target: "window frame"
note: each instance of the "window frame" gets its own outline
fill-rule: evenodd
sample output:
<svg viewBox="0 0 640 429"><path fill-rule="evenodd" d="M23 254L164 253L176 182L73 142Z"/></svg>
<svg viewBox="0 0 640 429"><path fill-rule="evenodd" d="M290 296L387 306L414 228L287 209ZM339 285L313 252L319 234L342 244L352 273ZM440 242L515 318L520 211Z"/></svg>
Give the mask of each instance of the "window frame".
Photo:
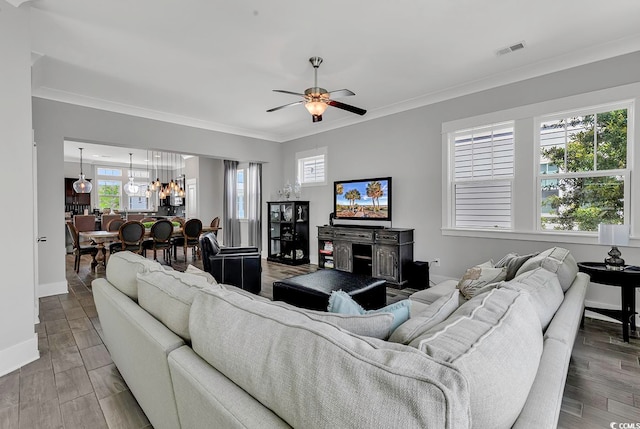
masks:
<svg viewBox="0 0 640 429"><path fill-rule="evenodd" d="M442 171L441 196L441 232L443 236L479 238L594 245L598 243L597 232L570 232L559 230L541 232L537 229L540 219L537 213L537 180L534 180L540 168L538 146L535 142L537 131L533 120L539 116L548 116L556 112L562 112L576 110L585 110L585 106L620 105L627 103L631 106L628 112L628 148L627 167L631 173L626 189L640 189L640 174L633 174L633 169L640 165L640 150L633 148L640 140L640 109L636 108L636 103L640 102L640 83L629 84L510 108L470 117L458 117L442 123L441 142ZM515 149L514 208L514 226L512 231L470 229L454 228L452 221L450 182L451 172L448 133L459 129L468 128L494 122L503 122L515 119L516 129ZM640 246L640 218L635 219L640 211L640 198L636 198L632 195L630 200L629 223L631 227L631 247Z"/></svg>
<svg viewBox="0 0 640 429"><path fill-rule="evenodd" d="M542 216L541 181L545 180L577 178L588 178L620 176L624 177L624 223L628 225L631 219L630 214L632 203L631 195L632 147L633 112L634 102L629 100L624 101L602 104L537 116L533 118L536 156L534 160L537 164L536 174L534 178L535 190L534 194L537 220L536 231L545 234L561 231L568 234L584 233L596 235L597 231L572 230L555 230L542 228ZM540 170L541 132L540 132L541 123L578 116L595 115L621 109L627 109L627 133L626 156L626 168L622 169L567 172L562 173L558 166L558 172L542 174ZM595 151L593 157L597 157Z"/></svg>
<svg viewBox="0 0 640 429"><path fill-rule="evenodd" d="M295 170L296 176L301 186L303 187L322 186L327 185L328 181L328 167L327 156L328 152L327 147L322 147L311 150L303 151L295 153ZM323 163L323 168L324 170L322 180L308 181L304 181L304 175L302 172L304 162L313 159L318 159L321 158Z"/></svg>
<svg viewBox="0 0 640 429"><path fill-rule="evenodd" d="M123 210L123 198L122 198L124 182L123 183L124 169L116 166L97 165L95 166L96 200L96 206L102 210L100 197L101 197L100 189L102 188L101 182L107 181L117 183L119 191L118 198L118 207L108 207L114 210ZM118 172L121 174L113 174L103 175L99 174L102 169L113 172Z"/></svg>
<svg viewBox="0 0 640 429"><path fill-rule="evenodd" d="M447 136L448 144L448 149L450 156L449 170L450 214L451 212L450 224L453 228L461 230L497 230L508 231L513 229L513 184L515 173L515 141L516 137L515 128L515 121L510 120L481 125L450 131ZM456 179L456 137L464 134L475 135L480 135L506 128L511 130L513 143L511 148L512 154L512 160L511 165L512 173L509 175L496 175L492 166L491 177L475 176L471 173L472 177ZM458 185L465 185L480 182L490 185L497 185L501 183L508 183L509 189L509 226L505 227L500 227L495 225L491 227L478 225L472 226L458 226L457 221L458 213L460 210L456 203L457 199L457 191ZM493 164L494 146L492 137L491 150L492 165Z"/></svg>

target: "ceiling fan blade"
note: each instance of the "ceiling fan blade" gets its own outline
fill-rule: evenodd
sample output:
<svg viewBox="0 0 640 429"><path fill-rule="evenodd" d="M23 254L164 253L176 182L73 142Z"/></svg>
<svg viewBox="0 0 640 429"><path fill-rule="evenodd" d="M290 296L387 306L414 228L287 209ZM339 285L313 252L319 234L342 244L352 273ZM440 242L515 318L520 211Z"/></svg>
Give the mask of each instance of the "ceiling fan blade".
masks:
<svg viewBox="0 0 640 429"><path fill-rule="evenodd" d="M313 123L317 122L322 121L322 115L312 115L312 121Z"/></svg>
<svg viewBox="0 0 640 429"><path fill-rule="evenodd" d="M329 100L328 99L327 104L359 115L364 115L366 112L366 110L353 106L346 104L333 100Z"/></svg>
<svg viewBox="0 0 640 429"><path fill-rule="evenodd" d="M284 90L276 90L278 89L272 91L277 92L278 92L287 94L300 96L303 97L306 95L304 94L295 92Z"/></svg>
<svg viewBox="0 0 640 429"><path fill-rule="evenodd" d="M284 108L301 104L305 102L305 100L301 100L296 102L295 102L284 105L267 110L267 112L271 112L279 110Z"/></svg>
<svg viewBox="0 0 640 429"><path fill-rule="evenodd" d="M337 90L329 92L330 97L336 98L339 97L351 96L355 95L355 93L347 89L340 89L342 90Z"/></svg>

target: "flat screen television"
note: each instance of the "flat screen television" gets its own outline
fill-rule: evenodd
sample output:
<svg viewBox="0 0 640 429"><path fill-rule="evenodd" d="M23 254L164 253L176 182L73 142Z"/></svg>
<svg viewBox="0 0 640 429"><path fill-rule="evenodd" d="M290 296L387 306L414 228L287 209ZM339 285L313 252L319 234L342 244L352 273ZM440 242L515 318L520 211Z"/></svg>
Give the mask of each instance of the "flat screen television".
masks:
<svg viewBox="0 0 640 429"><path fill-rule="evenodd" d="M352 180L334 181L334 219L339 220L368 221L391 221L392 217L392 178L389 177Z"/></svg>

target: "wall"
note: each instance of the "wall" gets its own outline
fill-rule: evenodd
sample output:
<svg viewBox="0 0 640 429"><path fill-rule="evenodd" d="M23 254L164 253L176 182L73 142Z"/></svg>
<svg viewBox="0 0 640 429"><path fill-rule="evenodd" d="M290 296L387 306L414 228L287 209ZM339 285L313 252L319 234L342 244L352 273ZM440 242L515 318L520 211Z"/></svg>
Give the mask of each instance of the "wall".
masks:
<svg viewBox="0 0 640 429"><path fill-rule="evenodd" d="M199 207L200 217L204 225L207 227L216 216L222 218L223 213L224 171L224 167L223 160L203 157L199 157L199 166L198 189Z"/></svg>
<svg viewBox="0 0 640 429"><path fill-rule="evenodd" d="M0 216L5 227L3 237L5 245L0 247L0 268L2 275L0 286L0 376L38 358L37 335L34 330L35 312L35 266L34 245L37 232L34 227L33 168L32 122L31 105L30 59L29 12L28 6L16 8L0 0L0 57L2 61L2 77L0 81L0 117L2 121L0 128L0 144L4 155L0 172L2 183L15 185L20 180L20 186L8 186L3 192L4 204Z"/></svg>
<svg viewBox="0 0 640 429"><path fill-rule="evenodd" d="M247 161L263 161L270 167L263 169L263 177L266 187L277 187L281 180L280 144L261 140L189 127L125 115L48 100L33 98L33 118L36 140L39 146L38 155L38 223L41 235L47 235L46 251L41 252L39 264L40 284L58 284L59 294L66 291L65 269L64 222L64 177L63 144L65 138L72 140L134 148L174 151L178 146L181 153ZM267 241L265 232L263 240Z"/></svg>
<svg viewBox="0 0 640 429"><path fill-rule="evenodd" d="M332 185L334 180L387 176L393 176L393 226L415 228L415 259L428 261L438 257L442 262L441 267L432 268L430 277L437 279L447 277L459 278L466 268L492 258L496 260L509 251L515 251L523 254L552 247L554 243L532 240L493 239L445 236L441 233L442 217L441 207L442 191L442 123L450 121L607 88L638 82L640 74L640 52L631 54L484 91L355 125L283 143L283 177L295 178L295 152L328 146L328 186L303 188L302 199L310 200L311 225L322 225L328 223L328 216L332 209ZM619 308L620 298L618 288L591 284L587 298L588 303ZM603 260L608 249L602 246L561 243L579 260L598 261ZM640 248L625 248L621 250L629 263L640 264ZM311 253L313 262L317 262L317 242L313 238ZM329 111L324 120L331 120ZM312 236L317 238L317 229Z"/></svg>

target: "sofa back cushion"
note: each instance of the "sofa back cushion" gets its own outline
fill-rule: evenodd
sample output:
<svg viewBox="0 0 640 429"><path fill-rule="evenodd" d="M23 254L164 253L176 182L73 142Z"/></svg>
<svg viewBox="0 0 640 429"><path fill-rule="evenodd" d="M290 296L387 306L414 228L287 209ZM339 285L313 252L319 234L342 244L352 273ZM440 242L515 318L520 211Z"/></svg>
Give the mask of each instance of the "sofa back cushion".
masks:
<svg viewBox="0 0 640 429"><path fill-rule="evenodd" d="M487 428L506 428L512 426L525 403L536 375L542 350L542 335L537 315L526 294L507 289L494 289L460 306L449 318L409 344L438 360L450 363L465 375L469 383L471 401L470 406L473 426Z"/></svg>
<svg viewBox="0 0 640 429"><path fill-rule="evenodd" d="M408 344L415 339L426 332L434 326L443 321L453 313L459 307L460 294L458 289L438 299L417 315L412 315L410 319L395 329L389 339L389 341L404 344Z"/></svg>
<svg viewBox="0 0 640 429"><path fill-rule="evenodd" d="M199 290L207 288L220 288L218 284L213 285L207 282L206 278L198 275L175 271L153 271L137 275L138 287L139 305L177 335L188 341L192 338L189 333L189 314L194 297Z"/></svg>
<svg viewBox="0 0 640 429"><path fill-rule="evenodd" d="M133 300L137 301L138 297L137 274L152 271L163 271L162 265L156 261L151 260L129 251L122 251L110 255L106 267L106 277L109 282L119 290Z"/></svg>
<svg viewBox="0 0 640 429"><path fill-rule="evenodd" d="M562 303L564 298L564 294L557 276L553 273L543 268L539 268L523 273L510 281L501 283L500 287L522 292L528 294L531 302L540 320L542 330L546 330L551 320Z"/></svg>
<svg viewBox="0 0 640 429"><path fill-rule="evenodd" d="M466 380L453 366L433 359L410 347L350 334L328 323L310 319L303 311L256 300L225 290L202 290L196 297L191 308L190 327L193 351L293 427L316 428L427 427L470 428L469 397Z"/></svg>
<svg viewBox="0 0 640 429"><path fill-rule="evenodd" d="M559 281L562 288L563 292L567 291L573 282L578 272L578 267L574 258L567 249L557 247L553 247L527 260L518 270L516 276L518 276L525 272L541 267L557 275Z"/></svg>

